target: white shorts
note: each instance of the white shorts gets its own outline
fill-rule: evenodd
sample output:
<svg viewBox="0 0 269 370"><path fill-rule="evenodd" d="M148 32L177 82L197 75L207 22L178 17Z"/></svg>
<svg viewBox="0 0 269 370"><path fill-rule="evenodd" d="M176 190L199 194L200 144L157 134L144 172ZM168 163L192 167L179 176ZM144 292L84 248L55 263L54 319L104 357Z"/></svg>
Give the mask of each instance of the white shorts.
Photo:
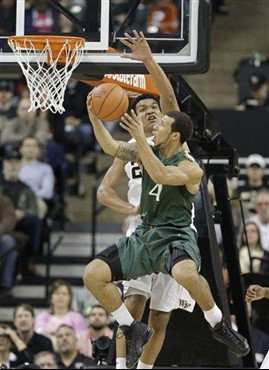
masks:
<svg viewBox="0 0 269 370"><path fill-rule="evenodd" d="M124 290L124 298L133 295L143 295L148 300L150 297L150 309L151 309L163 312L170 312L175 309L181 308L190 312L193 312L195 302L191 297L188 291L176 282L170 275L165 275L161 273L157 274L153 274L138 278L134 280L126 281L123 282Z"/></svg>

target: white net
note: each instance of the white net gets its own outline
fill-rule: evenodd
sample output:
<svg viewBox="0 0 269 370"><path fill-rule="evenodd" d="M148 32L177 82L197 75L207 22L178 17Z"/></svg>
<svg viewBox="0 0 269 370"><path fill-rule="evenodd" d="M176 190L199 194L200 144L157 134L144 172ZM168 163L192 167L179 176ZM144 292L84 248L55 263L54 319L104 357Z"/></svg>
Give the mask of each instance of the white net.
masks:
<svg viewBox="0 0 269 370"><path fill-rule="evenodd" d="M44 111L49 110L54 113L63 113L65 110L63 106L65 90L68 82L74 70L80 63L83 55L84 40L82 39L71 45L68 39L63 40L62 47L60 48L57 58L53 57L52 46L47 38L43 50L36 50L34 43L30 39L26 37L23 42L13 39L9 39L9 44L17 58L17 61L21 68L26 79L30 94L31 106L29 111L34 111L37 109ZM62 63L63 58L66 61Z"/></svg>

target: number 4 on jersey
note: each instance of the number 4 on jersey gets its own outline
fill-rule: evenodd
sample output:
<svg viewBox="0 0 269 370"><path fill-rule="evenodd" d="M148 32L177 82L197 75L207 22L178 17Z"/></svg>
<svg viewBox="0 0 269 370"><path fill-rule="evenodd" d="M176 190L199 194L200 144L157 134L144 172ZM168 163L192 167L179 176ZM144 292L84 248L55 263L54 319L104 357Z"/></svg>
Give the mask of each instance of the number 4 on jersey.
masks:
<svg viewBox="0 0 269 370"><path fill-rule="evenodd" d="M160 198L161 190L162 192L163 185L157 184L150 190L149 195L155 196L156 197L156 201L159 202Z"/></svg>

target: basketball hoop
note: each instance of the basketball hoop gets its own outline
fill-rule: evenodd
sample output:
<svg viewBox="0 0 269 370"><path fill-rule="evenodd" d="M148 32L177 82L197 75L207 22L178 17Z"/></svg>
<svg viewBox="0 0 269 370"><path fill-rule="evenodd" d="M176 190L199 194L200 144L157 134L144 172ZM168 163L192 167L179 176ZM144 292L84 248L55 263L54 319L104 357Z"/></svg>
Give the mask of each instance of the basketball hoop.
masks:
<svg viewBox="0 0 269 370"><path fill-rule="evenodd" d="M65 110L63 106L65 89L74 69L78 66L82 59L85 40L79 37L55 36L40 35L32 36L12 36L8 38L8 43L17 57L17 61L21 68L26 79L28 87L30 91L30 96L31 106L29 111L34 111L39 108L43 111L50 110L54 113L63 113Z"/></svg>

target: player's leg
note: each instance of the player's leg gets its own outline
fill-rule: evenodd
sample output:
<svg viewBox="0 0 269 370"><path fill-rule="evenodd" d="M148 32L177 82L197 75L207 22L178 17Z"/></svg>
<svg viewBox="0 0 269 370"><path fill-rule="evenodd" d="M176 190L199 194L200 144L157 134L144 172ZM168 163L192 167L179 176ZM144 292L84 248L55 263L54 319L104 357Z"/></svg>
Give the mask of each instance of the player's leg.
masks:
<svg viewBox="0 0 269 370"><path fill-rule="evenodd" d="M174 259L172 262L172 268L171 272L174 279L181 285L187 289L192 297L197 303L203 311L205 318L209 323L214 338L227 346L235 353L240 356L244 356L248 353L250 349L246 339L234 331L225 320L220 309L217 306L214 300L208 283L204 277L197 272L197 267L194 261L183 252L178 250L177 255L173 254Z"/></svg>
<svg viewBox="0 0 269 370"><path fill-rule="evenodd" d="M148 325L155 331L149 342L144 346L143 351L138 364L138 369L151 369L154 365L159 354L162 348L165 338L167 325L168 325L171 316L171 312L164 312L153 310L151 309L149 314Z"/></svg>
<svg viewBox="0 0 269 370"><path fill-rule="evenodd" d="M144 348L143 352L138 364L138 369L148 369L153 367L162 348L166 333L166 329L169 322L172 310L178 308L179 286L171 276L160 273L153 275L152 283L149 318L148 324L154 331L152 338Z"/></svg>
<svg viewBox="0 0 269 370"><path fill-rule="evenodd" d="M136 321L141 321L144 312L147 299L146 296L139 294L135 294L133 295L127 296L124 301L125 304L128 310L132 316ZM125 369L126 367L126 342L125 337L119 326L117 333L116 340L116 368L119 369Z"/></svg>
<svg viewBox="0 0 269 370"><path fill-rule="evenodd" d="M136 364L141 354L143 346L148 342L153 332L148 326L140 322L136 322L122 301L118 290L112 281L118 281L124 279L122 268L124 261L120 259L119 251L117 246L113 245L98 255L95 260L87 265L83 278L85 285L98 301L106 310L110 312L120 325L127 342L127 366L132 368ZM128 251L130 256L134 250L130 245ZM134 252L136 258L138 258L137 252ZM122 244L124 247L124 239Z"/></svg>

